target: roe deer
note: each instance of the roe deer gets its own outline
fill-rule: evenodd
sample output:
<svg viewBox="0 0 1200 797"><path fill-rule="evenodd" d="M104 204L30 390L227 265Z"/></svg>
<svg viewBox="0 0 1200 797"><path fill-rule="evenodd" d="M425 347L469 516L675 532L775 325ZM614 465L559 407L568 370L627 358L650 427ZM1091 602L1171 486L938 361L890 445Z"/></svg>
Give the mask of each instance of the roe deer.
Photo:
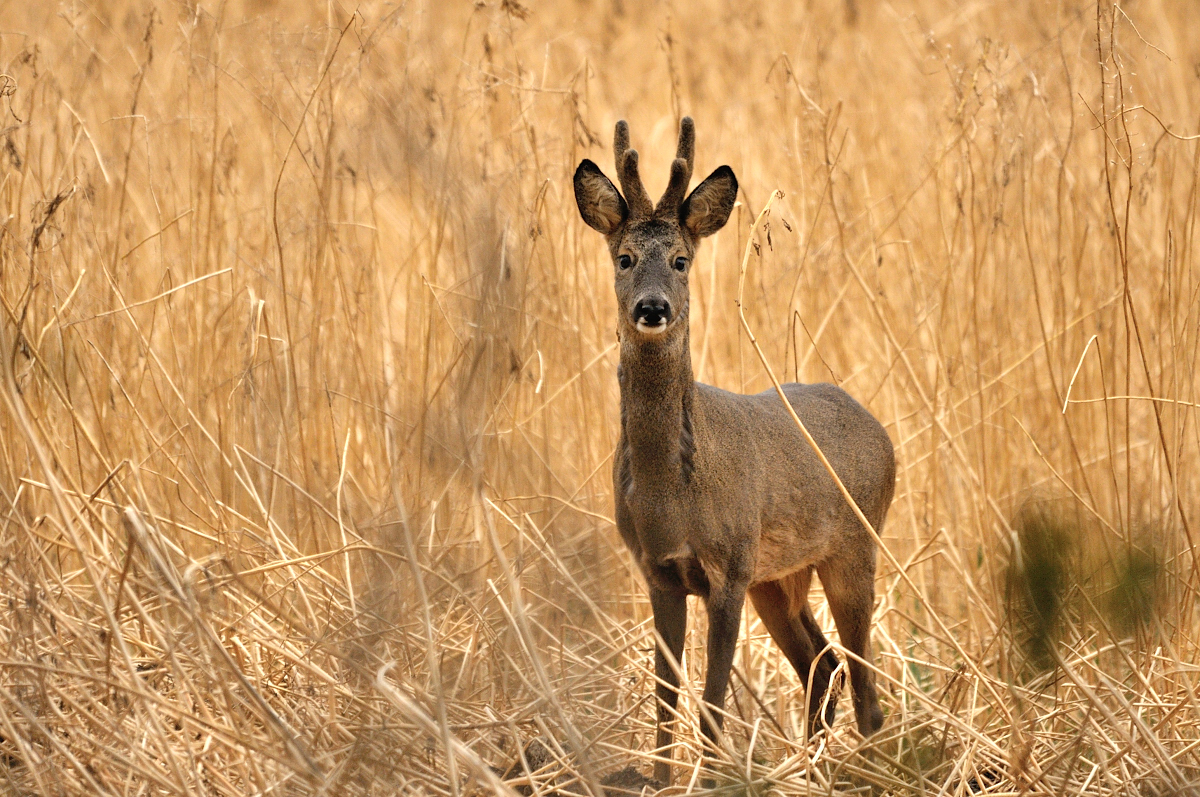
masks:
<svg viewBox="0 0 1200 797"><path fill-rule="evenodd" d="M858 731L867 736L883 723L871 669L869 633L874 600L876 545L794 423L775 390L744 396L694 382L690 359L688 280L697 243L726 225L739 188L732 169L723 165L686 195L693 169L694 125L684 117L666 191L653 206L639 176L637 151L629 149L628 125L617 123L613 151L623 196L591 160L583 160L574 174L574 190L582 220L605 236L614 262L620 348L621 431L613 465L616 526L648 582L655 627L666 649L656 646L658 719L656 779L669 785L673 717L680 682L665 653L680 659L686 627L686 595L697 594L706 602L709 621L707 677L703 694L716 727L701 717L703 733L715 746L746 593L773 638L802 679L813 684L806 700L810 729L833 721L834 700L823 717L818 715L837 661L807 603L813 569L820 577L844 648L853 654L849 663ZM868 520L879 531L894 494L895 464L891 439L877 420L843 390L830 384L786 384L784 392Z"/></svg>

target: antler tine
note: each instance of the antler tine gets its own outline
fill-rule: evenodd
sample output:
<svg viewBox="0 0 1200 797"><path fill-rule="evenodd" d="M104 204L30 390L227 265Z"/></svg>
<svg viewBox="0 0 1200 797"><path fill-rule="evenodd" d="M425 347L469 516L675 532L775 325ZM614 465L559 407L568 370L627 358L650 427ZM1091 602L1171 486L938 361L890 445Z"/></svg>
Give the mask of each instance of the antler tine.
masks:
<svg viewBox="0 0 1200 797"><path fill-rule="evenodd" d="M681 121L679 138L676 157L672 164L668 185L655 210L655 214L673 214L683 202L692 174L694 163L694 123L691 117L684 117Z"/></svg>
<svg viewBox="0 0 1200 797"><path fill-rule="evenodd" d="M691 116L686 116L681 119L679 140L677 148L676 158L685 160L687 165L690 180L690 174L694 166L694 149L695 137L694 122Z"/></svg>
<svg viewBox="0 0 1200 797"><path fill-rule="evenodd" d="M647 216L652 214L653 207L642 182L638 169L638 152L629 148L629 128L624 119L616 124L614 135L614 158L619 180L632 216Z"/></svg>
<svg viewBox="0 0 1200 797"><path fill-rule="evenodd" d="M628 123L624 120L619 120L616 124L613 138L614 162L616 168L620 173L622 166L625 152L629 149L630 137Z"/></svg>

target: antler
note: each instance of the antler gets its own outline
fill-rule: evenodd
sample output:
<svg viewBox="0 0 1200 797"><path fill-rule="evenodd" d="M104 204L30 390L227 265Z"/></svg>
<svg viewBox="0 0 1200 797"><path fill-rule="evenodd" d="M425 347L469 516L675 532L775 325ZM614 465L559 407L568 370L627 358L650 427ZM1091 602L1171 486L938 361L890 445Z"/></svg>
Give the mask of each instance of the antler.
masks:
<svg viewBox="0 0 1200 797"><path fill-rule="evenodd" d="M638 152L629 148L629 129L626 121L622 120L616 124L614 135L614 158L619 180L632 216L648 216L655 212L643 185L638 169Z"/></svg>
<svg viewBox="0 0 1200 797"><path fill-rule="evenodd" d="M672 164L668 186L654 211L655 215L669 215L675 213L683 201L692 176L694 161L694 123L691 117L684 117L681 121L676 157Z"/></svg>

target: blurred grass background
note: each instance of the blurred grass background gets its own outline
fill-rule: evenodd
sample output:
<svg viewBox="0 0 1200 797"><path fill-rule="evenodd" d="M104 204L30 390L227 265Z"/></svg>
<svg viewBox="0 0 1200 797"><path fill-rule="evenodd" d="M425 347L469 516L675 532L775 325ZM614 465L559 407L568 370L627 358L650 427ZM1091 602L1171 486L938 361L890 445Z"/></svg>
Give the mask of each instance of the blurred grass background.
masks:
<svg viewBox="0 0 1200 797"><path fill-rule="evenodd" d="M696 117L699 174L731 164L743 189L731 223L701 248L692 284L693 356L699 380L737 391L770 386L735 314L738 261L752 244L745 312L777 373L842 385L884 422L897 448L900 483L883 539L899 567L881 558L874 642L887 724L865 744L842 714L832 735L805 742L802 685L748 609L729 702L727 781L752 794L1185 794L1200 778L1197 644L1200 284L1196 229L1200 117L1200 49L1191 2L982 2L829 0L760 3L488 0L473 3L63 2L2 5L0 120L0 782L9 794L459 794L586 789L622 766L649 772L653 730L652 636L643 586L611 523L610 455L619 427L611 267L601 239L579 221L568 178L583 156L611 171L611 125L628 117L652 195L664 185L680 116ZM699 750L693 699L683 696L676 780L695 785ZM703 675L703 618L695 619L684 659L695 685ZM750 226L774 189L784 191L764 229Z"/></svg>

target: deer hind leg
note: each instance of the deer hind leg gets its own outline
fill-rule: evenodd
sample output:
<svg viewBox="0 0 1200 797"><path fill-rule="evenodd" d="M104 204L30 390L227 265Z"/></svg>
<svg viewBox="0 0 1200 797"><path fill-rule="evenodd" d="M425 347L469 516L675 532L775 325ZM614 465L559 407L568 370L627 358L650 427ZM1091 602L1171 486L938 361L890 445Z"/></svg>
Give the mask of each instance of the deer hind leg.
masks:
<svg viewBox="0 0 1200 797"><path fill-rule="evenodd" d="M817 567L842 644L851 655L848 663L853 689L853 701L858 729L863 736L869 736L883 725L883 717L876 692L874 674L868 665L871 661L870 628L874 605L874 585L875 567L873 545L869 552L859 556L849 552L830 559Z"/></svg>
<svg viewBox="0 0 1200 797"><path fill-rule="evenodd" d="M820 728L820 722L831 725L835 716L836 697L829 699L823 716L820 709L825 700L832 674L839 661L832 650L826 650L827 642L808 605L807 598L813 568L807 568L775 581L761 583L750 589L751 599L757 612L773 638L807 687L811 675L811 687L807 692L807 716L810 733ZM820 658L813 666L819 652Z"/></svg>

